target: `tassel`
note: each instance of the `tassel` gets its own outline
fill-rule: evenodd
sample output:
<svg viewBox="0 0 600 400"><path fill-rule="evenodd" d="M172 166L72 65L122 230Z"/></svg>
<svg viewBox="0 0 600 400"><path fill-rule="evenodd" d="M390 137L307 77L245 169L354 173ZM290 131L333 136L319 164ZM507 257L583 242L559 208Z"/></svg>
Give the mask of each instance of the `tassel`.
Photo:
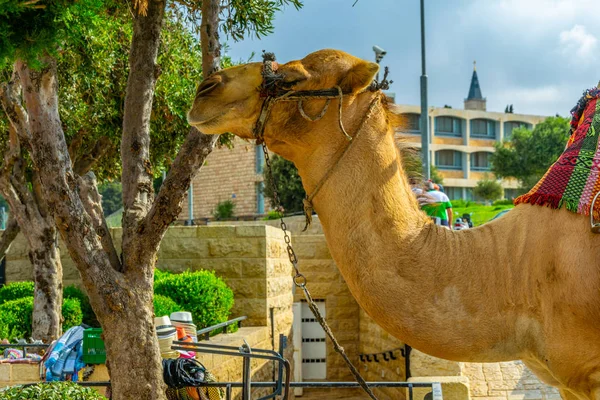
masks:
<svg viewBox="0 0 600 400"><path fill-rule="evenodd" d="M306 220L306 224L303 230L304 233L312 223L312 214L314 209L312 203L308 198L304 198L306 199L303 199L304 211Z"/></svg>

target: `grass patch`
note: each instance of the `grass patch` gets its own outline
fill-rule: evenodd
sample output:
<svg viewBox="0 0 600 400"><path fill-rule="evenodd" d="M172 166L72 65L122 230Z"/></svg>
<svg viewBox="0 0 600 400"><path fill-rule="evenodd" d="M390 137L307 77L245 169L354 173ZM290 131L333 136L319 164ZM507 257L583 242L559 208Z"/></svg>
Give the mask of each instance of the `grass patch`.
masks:
<svg viewBox="0 0 600 400"><path fill-rule="evenodd" d="M515 208L513 205L496 205L488 206L470 202L465 206L463 207L461 203L459 207L453 207L454 220L458 217L462 217L462 215L466 213L470 213L472 222L476 226L482 225L490 220L496 215L503 210Z"/></svg>

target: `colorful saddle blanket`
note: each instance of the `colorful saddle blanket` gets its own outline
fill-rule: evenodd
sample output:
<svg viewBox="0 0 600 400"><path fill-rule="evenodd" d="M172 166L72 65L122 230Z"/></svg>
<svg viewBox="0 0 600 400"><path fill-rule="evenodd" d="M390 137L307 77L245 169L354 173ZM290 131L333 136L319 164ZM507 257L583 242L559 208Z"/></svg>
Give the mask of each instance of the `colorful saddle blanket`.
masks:
<svg viewBox="0 0 600 400"><path fill-rule="evenodd" d="M555 209L560 208L564 205L570 211L585 215L590 215L590 210L594 196L600 191L600 151L599 147L600 129L600 88L593 88L585 91L583 96L571 111L572 114L570 136L565 150L559 158L549 169L540 181L527 193L514 200L515 205L523 203L548 206ZM593 217L600 220L600 197L594 205Z"/></svg>

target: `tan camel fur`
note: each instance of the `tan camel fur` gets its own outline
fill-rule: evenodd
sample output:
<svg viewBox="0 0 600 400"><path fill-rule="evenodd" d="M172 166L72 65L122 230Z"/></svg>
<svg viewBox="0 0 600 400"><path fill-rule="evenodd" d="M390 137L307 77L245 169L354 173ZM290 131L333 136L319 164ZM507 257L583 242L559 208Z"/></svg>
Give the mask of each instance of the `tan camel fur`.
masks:
<svg viewBox="0 0 600 400"><path fill-rule="evenodd" d="M600 236L590 233L589 218L564 210L552 210L541 206L520 205L504 217L471 230L452 231L433 225L419 208L408 184L394 138L394 116L387 108L382 94L362 90L369 85L379 67L340 51L323 50L280 66L278 72L284 76L283 85L293 90L325 89L340 85L343 90L353 92L343 97L343 122L348 133L353 137L373 98L378 101L360 136L312 202L322 224L330 251L353 295L364 310L383 328L401 340L428 354L450 360L470 362L496 362L520 359L544 381L559 388L564 398L600 400ZM314 123L301 117L296 102L277 102L266 124L264 139L271 150L295 163L309 195L348 144L338 125L338 100L333 100L324 117ZM257 91L262 82L260 62L219 71L201 84L188 117L190 123L209 135L231 132L244 139L253 139L253 127L259 115L263 100ZM304 100L304 109L308 115L318 115L326 101L321 99Z"/></svg>

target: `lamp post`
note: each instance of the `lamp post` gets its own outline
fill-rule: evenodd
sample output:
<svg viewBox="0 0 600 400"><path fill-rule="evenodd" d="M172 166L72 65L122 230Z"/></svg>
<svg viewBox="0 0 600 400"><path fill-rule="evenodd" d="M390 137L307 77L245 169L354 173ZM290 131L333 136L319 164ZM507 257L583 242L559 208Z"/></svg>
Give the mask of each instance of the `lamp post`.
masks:
<svg viewBox="0 0 600 400"><path fill-rule="evenodd" d="M430 141L429 136L428 121L429 123L428 114L427 81L426 66L425 37L424 0L420 0L421 34L422 75L420 79L421 99L421 135L423 159L423 174L426 180L429 180L431 176L431 164L429 146Z"/></svg>

